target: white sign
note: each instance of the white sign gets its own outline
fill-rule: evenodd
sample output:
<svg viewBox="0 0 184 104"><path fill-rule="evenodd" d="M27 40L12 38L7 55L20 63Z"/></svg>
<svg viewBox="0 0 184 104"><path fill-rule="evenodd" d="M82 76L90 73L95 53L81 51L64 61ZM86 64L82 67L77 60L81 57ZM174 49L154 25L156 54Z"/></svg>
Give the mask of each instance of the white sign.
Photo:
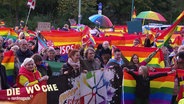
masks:
<svg viewBox="0 0 184 104"><path fill-rule="evenodd" d="M37 30L40 31L50 31L51 27L51 23L49 22L38 22Z"/></svg>

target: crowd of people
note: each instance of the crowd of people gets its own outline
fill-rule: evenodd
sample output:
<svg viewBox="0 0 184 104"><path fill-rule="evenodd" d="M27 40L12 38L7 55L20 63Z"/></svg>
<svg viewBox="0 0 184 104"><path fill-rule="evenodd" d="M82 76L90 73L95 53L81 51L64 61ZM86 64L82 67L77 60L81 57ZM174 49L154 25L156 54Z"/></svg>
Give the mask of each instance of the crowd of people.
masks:
<svg viewBox="0 0 184 104"><path fill-rule="evenodd" d="M135 79L137 84L136 87L136 99L135 104L148 104L148 100L150 91L150 80L173 73L178 69L184 69L184 45L171 47L172 46L164 46L151 53L146 59L141 62L139 60L139 55L133 54L130 61L127 60L125 56L121 52L121 50L112 45L112 49L108 41L104 41L103 43L98 45L97 49L94 48L94 46L82 46L77 49L72 49L68 51L68 59L65 63L61 58L61 56L59 53L60 49L56 47L46 47L41 50L41 52L38 52L38 40L36 36L31 40L25 38L24 30L20 31L20 28L15 27L15 31L19 34L19 38L15 41L11 39L6 39L0 36L0 61L2 64L3 57L3 53L7 51L13 51L15 56L14 77L14 82L15 82L13 86L8 85L6 75L6 70L4 66L0 63L0 81L1 81L0 85L0 89L5 89L13 87L20 87L31 86L35 84L41 83L44 81L49 79L49 77L54 76L52 70L49 66L45 61L64 62L59 75L64 75L68 77L74 78L80 75L80 73L86 73L90 71L111 69L115 71L116 75L115 74L114 79L112 82L113 87L117 89L116 94L113 98L113 100L109 103L114 104L120 104L121 102L123 70L127 70L127 72L131 74ZM146 66L160 49L164 56L164 62L166 67L170 67L172 70L166 73L161 73L153 76L149 76L149 70L156 71L151 67ZM172 104L176 101L176 97L178 92L178 87L179 87L178 83L180 78L176 76L175 81L175 88L174 88ZM145 40L144 47L156 47L154 43L150 43L149 36ZM133 47L137 47L140 43L138 39L135 39ZM136 70L139 74L137 75L135 74ZM67 27L66 24L64 31ZM114 57L111 57L113 53Z"/></svg>

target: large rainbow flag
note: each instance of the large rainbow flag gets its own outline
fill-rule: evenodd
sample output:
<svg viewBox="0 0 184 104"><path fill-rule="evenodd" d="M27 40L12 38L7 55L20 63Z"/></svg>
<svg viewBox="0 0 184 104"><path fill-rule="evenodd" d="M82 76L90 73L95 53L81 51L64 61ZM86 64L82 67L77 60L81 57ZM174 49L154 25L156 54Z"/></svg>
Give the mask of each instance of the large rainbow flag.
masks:
<svg viewBox="0 0 184 104"><path fill-rule="evenodd" d="M123 36L114 36L102 37L98 38L100 37L94 37L95 43L96 41L96 46L103 43L105 41L107 41L111 44L109 45L122 46L133 46L133 42L135 39L139 39L140 40L140 44L143 46L144 41L146 37L146 35L125 35ZM150 35L151 42L152 42L154 38L153 35Z"/></svg>
<svg viewBox="0 0 184 104"><path fill-rule="evenodd" d="M15 40L16 38L17 40L18 35L13 29L9 28L0 28L0 36L7 38L11 38Z"/></svg>
<svg viewBox="0 0 184 104"><path fill-rule="evenodd" d="M11 85L13 85L15 80L13 79L15 79L14 76L14 59L15 57L13 51L8 51L4 53L4 57L2 63L2 65L4 65L6 69L6 73L8 78L8 83Z"/></svg>
<svg viewBox="0 0 184 104"><path fill-rule="evenodd" d="M168 42L173 34L177 26L181 21L184 17L184 10L177 18L172 25L165 30L157 39L159 41L157 44L158 47L162 47L163 45L167 45L168 43ZM159 42L163 41L163 43L159 43Z"/></svg>
<svg viewBox="0 0 184 104"><path fill-rule="evenodd" d="M73 49L77 47L81 46L82 42L83 32L69 31L70 32L66 31L68 32L62 31L56 31L52 30L54 31L42 31L40 37L38 38L39 40L39 48L37 49L41 50L45 47L59 47L60 49L60 54L62 55L60 59L63 59L61 60L66 61L68 57L68 55L67 54L69 49Z"/></svg>
<svg viewBox="0 0 184 104"><path fill-rule="evenodd" d="M123 36L123 33L121 32L105 32L105 36Z"/></svg>
<svg viewBox="0 0 184 104"><path fill-rule="evenodd" d="M115 46L120 45L125 45L125 42L121 40L123 40L123 38L122 37L114 36L111 36L107 37L99 37L101 38L97 37L94 37L94 39L96 43L96 48L100 43L101 45L104 41L108 41L110 44L111 45L117 45Z"/></svg>
<svg viewBox="0 0 184 104"><path fill-rule="evenodd" d="M157 78L151 81L150 84L151 92L149 98L149 104L170 104L172 97L173 90L174 86L174 82L175 74L171 74L166 76L158 78ZM123 87L122 98L122 104L134 104L135 96L134 91L135 93L135 90L136 82L132 76L125 71L124 70ZM156 68L157 72L150 72L150 76L151 75L161 72L167 72L171 69L161 68L159 69L157 69Z"/></svg>
<svg viewBox="0 0 184 104"><path fill-rule="evenodd" d="M125 25L121 26L114 26L114 32L117 32L128 33L128 27Z"/></svg>
<svg viewBox="0 0 184 104"><path fill-rule="evenodd" d="M121 46L116 47L119 48L124 56L130 61L131 58L133 54L137 54L139 57L139 61L141 62L146 59L149 55L157 49L158 48L153 48L139 47L135 47ZM165 67L164 63L164 59L163 54L161 50L159 50L156 54L151 60L148 64L150 66L156 67L160 67L164 68Z"/></svg>
<svg viewBox="0 0 184 104"><path fill-rule="evenodd" d="M75 44L81 44L82 34L82 32L70 32L56 31L47 32L49 31L44 31L40 33L42 34L42 35L46 40L47 41L52 41L55 47L56 46L68 45Z"/></svg>
<svg viewBox="0 0 184 104"><path fill-rule="evenodd" d="M123 41L125 42L125 46L133 46L133 43L135 39L136 39L140 40L140 44L143 46L145 38L146 38L146 35L136 35L130 34L132 35L124 35L123 38L124 38ZM154 39L153 35L149 34L150 39L151 43L152 43Z"/></svg>

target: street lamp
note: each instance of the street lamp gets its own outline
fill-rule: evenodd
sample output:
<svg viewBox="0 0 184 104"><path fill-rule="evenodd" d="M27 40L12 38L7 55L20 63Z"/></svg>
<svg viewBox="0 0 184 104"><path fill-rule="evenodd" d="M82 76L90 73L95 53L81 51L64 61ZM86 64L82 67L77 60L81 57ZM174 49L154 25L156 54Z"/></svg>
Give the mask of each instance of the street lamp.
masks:
<svg viewBox="0 0 184 104"><path fill-rule="evenodd" d="M102 12L102 4L101 1L98 5L98 14L100 14L101 16Z"/></svg>
<svg viewBox="0 0 184 104"><path fill-rule="evenodd" d="M130 18L132 22L132 18L134 7L134 0L132 0L132 3L131 14Z"/></svg>
<svg viewBox="0 0 184 104"><path fill-rule="evenodd" d="M81 0L79 0L79 4L78 13L78 24L80 24L82 18L81 13Z"/></svg>

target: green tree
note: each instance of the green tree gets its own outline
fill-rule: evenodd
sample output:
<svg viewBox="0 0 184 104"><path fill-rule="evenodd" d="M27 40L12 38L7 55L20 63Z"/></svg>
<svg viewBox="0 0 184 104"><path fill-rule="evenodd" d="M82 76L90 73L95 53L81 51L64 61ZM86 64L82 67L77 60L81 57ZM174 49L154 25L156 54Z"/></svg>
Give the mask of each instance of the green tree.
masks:
<svg viewBox="0 0 184 104"><path fill-rule="evenodd" d="M0 2L2 11L6 12L4 13L6 14L2 14L1 17L2 19L4 16L5 20L8 20L5 22L9 22L9 24L14 24L19 22L19 18L26 12L24 6L26 4L25 0L1 0Z"/></svg>
<svg viewBox="0 0 184 104"><path fill-rule="evenodd" d="M172 0L134 0L134 5L136 9L137 14L141 12L142 11L148 11L150 10L158 12L164 16L167 20L167 22L168 24L173 22L179 14L180 13L184 10L184 7L182 5L183 1L181 0L177 0L177 2ZM103 14L109 17L113 23L113 24L117 25L121 25L126 23L126 21L130 21L131 13L132 0L97 0L98 4L100 2L102 2L103 6Z"/></svg>
<svg viewBox="0 0 184 104"><path fill-rule="evenodd" d="M75 18L73 19L77 20L78 14L78 1L80 0L58 0L58 5L59 3L58 9L59 17L60 15L62 20L63 18L62 22L64 23L68 22L69 17L70 18ZM96 0L81 0L81 11L82 19L81 23L85 24L89 24L91 22L88 19L88 17L94 14L97 14L97 4Z"/></svg>
<svg viewBox="0 0 184 104"><path fill-rule="evenodd" d="M76 21L78 18L78 1L80 0L37 0L35 10L32 10L30 16L28 23L30 29L35 29L37 24L37 22L41 21L46 22L50 22L54 25L59 26L63 26L64 23L68 23L68 19L73 17ZM121 25L126 24L126 21L130 21L131 13L132 0L81 0L82 4L81 9L82 19L81 23L89 25L94 24L89 21L88 17L94 14L97 14L97 4L102 1L103 6L103 10L102 14L103 14L110 18L110 19L114 25ZM180 13L184 10L184 5L183 7L184 1L182 0L135 0L134 4L136 8L137 14L142 11L152 10L161 13L167 20L168 24L173 22ZM0 0L0 20L6 21L5 22L7 26L13 26L19 23L20 20L26 20L27 15L29 8L25 5L27 4L27 0Z"/></svg>

